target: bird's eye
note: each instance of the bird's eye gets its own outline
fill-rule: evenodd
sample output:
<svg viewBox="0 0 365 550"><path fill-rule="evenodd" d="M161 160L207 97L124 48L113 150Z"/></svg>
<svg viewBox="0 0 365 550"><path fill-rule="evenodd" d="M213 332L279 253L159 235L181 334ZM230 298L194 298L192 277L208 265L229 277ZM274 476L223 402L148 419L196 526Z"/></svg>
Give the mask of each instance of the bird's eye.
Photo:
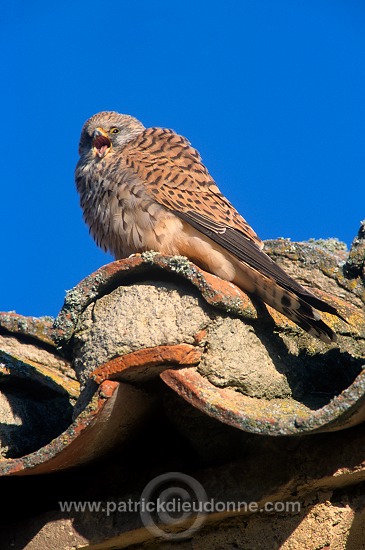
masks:
<svg viewBox="0 0 365 550"><path fill-rule="evenodd" d="M113 134L118 134L120 130L118 128L114 127L110 129L110 133Z"/></svg>

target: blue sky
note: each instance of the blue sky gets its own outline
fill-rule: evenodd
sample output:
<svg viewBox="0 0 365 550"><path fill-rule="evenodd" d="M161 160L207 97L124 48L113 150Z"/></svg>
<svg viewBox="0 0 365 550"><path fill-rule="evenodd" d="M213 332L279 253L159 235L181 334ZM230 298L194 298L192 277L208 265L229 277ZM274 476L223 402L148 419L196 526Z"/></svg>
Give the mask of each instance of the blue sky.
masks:
<svg viewBox="0 0 365 550"><path fill-rule="evenodd" d="M186 136L199 151L218 185L262 238L290 237L293 241L335 236L350 245L365 214L365 3L361 0L185 0L179 3L168 0L109 1L84 0L56 2L19 0L2 5L0 20L2 82L0 96L3 111L1 169L2 222L0 292L0 310L13 310L26 315L57 314L63 303L65 291L112 258L97 249L83 223L73 175L81 126L88 117L101 110L113 110L134 115L147 126L166 126Z"/></svg>

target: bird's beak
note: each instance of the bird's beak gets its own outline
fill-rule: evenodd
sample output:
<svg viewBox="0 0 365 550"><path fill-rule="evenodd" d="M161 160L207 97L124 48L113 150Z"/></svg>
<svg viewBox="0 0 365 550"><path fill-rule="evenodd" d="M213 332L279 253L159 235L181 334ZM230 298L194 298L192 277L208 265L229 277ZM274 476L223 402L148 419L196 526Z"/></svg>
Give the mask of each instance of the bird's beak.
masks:
<svg viewBox="0 0 365 550"><path fill-rule="evenodd" d="M102 159L110 150L112 144L106 132L101 128L96 128L93 133L93 143L92 141L94 153Z"/></svg>

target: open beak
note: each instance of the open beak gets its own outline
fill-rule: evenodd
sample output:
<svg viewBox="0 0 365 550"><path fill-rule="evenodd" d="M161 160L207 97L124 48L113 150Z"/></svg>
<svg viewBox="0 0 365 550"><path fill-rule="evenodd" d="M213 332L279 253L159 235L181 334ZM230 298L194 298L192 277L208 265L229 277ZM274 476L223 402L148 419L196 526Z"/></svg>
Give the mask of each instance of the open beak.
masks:
<svg viewBox="0 0 365 550"><path fill-rule="evenodd" d="M93 134L93 147L95 154L102 158L108 153L111 147L111 142L105 131L101 128L96 128Z"/></svg>

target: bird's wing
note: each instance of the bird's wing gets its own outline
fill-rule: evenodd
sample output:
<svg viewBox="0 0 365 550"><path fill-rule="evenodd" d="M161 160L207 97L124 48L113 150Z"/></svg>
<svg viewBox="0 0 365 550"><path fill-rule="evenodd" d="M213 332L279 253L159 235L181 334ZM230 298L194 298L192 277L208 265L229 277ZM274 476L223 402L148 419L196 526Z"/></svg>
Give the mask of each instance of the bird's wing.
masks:
<svg viewBox="0 0 365 550"><path fill-rule="evenodd" d="M199 153L190 144L187 139L170 130L161 128L148 128L124 148L123 155L129 167L135 171L146 185L147 190L152 194L156 201L177 213L197 212L201 215L199 222L204 229L219 233L224 233L227 227L235 228L238 232L261 248L263 243L250 226L227 199L223 196L201 160Z"/></svg>
<svg viewBox="0 0 365 550"><path fill-rule="evenodd" d="M185 138L168 129L158 128L150 128L143 131L137 138L126 145L123 151L123 157L126 164L144 183L145 187L155 200L170 210L176 215L213 240L246 264L263 275L275 281L283 288L293 292L306 302L319 309L338 315L336 309L316 297L293 279L261 250L263 243L245 220L222 194L202 162L199 154Z"/></svg>

